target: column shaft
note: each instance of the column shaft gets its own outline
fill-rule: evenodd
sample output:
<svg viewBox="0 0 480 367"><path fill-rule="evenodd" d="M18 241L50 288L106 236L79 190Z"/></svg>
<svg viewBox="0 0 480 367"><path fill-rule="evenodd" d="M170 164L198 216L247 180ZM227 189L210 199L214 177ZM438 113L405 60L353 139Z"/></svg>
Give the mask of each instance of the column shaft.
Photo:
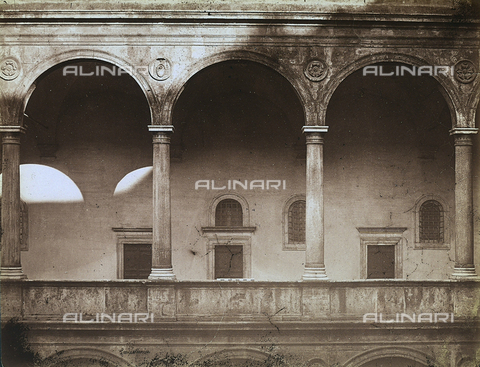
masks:
<svg viewBox="0 0 480 367"><path fill-rule="evenodd" d="M148 128L154 133L153 142L153 230L152 253L152 271L148 279L175 280L172 263L171 228L170 186L170 137L173 130L173 126L152 125Z"/></svg>
<svg viewBox="0 0 480 367"><path fill-rule="evenodd" d="M21 264L20 219L21 213L20 190L20 134L24 132L24 128L17 126L1 126L0 131L2 134L2 192L1 221L2 235L1 239L2 243L1 262L1 279L21 279L26 278L23 272Z"/></svg>
<svg viewBox="0 0 480 367"><path fill-rule="evenodd" d="M476 133L477 129L454 129L452 133L455 139L455 268L452 277L476 277L474 262L473 202L472 151L472 134Z"/></svg>
<svg viewBox="0 0 480 367"><path fill-rule="evenodd" d="M329 129L324 126L305 126L302 131L306 134L307 153L306 162L306 259L303 280L328 280L324 262L324 214L323 191L323 136Z"/></svg>

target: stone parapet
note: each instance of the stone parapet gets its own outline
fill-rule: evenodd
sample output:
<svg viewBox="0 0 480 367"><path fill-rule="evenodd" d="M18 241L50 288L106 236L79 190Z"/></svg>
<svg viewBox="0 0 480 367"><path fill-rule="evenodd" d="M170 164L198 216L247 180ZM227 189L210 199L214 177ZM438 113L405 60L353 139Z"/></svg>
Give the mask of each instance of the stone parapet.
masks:
<svg viewBox="0 0 480 367"><path fill-rule="evenodd" d="M153 313L155 322L172 321L247 321L275 319L286 321L316 321L330 323L347 321L361 323L364 313L383 313L385 317L401 313L453 313L456 320L463 318L473 319L478 318L478 311L475 306L480 294L480 282L474 281L332 281L319 283L303 282L251 282L233 281L175 282L149 281L40 281L36 280L16 281L4 280L2 284L2 308L3 322L14 316L26 320L61 321L65 313L82 313L89 316L98 313Z"/></svg>

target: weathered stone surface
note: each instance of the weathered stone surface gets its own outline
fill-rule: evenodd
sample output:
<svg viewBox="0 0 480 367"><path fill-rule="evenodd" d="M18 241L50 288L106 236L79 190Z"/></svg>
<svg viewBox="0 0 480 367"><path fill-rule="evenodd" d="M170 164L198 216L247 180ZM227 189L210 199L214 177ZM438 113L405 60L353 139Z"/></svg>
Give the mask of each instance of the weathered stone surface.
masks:
<svg viewBox="0 0 480 367"><path fill-rule="evenodd" d="M136 287L109 287L105 288L105 313L120 313L124 312L143 313L147 313L147 295L148 289L146 286Z"/></svg>
<svg viewBox="0 0 480 367"><path fill-rule="evenodd" d="M321 356L327 360L331 357L337 362L360 357L368 344L402 343L406 356L419 355L426 357L430 355L429 345L438 345L446 341L458 345L475 337L478 320L478 282L412 282L385 281L377 288L372 287L374 282L289 283L279 282L240 283L218 282L97 282L97 287L87 286L95 283L76 282L4 281L2 285L2 301L7 313L3 315L4 322L12 315L23 315L20 320L31 327L30 340L44 357L54 352L51 346L60 343L72 343L81 349L91 341L103 341L111 345L110 355L101 349L82 352L93 357L103 353L105 357L140 363L153 359L156 353L175 351L174 355L184 355L190 362L212 358L216 359L228 351L224 346L249 345L246 349L234 348L230 350L243 350L247 358L253 358L252 351L265 350L267 359L277 355L292 365ZM63 323L59 315L63 312L77 312L92 315L101 312L155 313L153 321L132 323L126 322ZM363 313L383 313L383 320L395 319L395 313L418 314L422 312L454 313L454 321L446 323L414 322L399 323L363 322ZM388 354L388 348L378 349L380 356ZM213 352L221 353L213 358Z"/></svg>
<svg viewBox="0 0 480 367"><path fill-rule="evenodd" d="M23 297L22 292L23 292L21 283L17 282L12 282L10 283L2 284L0 290L1 312L2 322L14 318L21 317L23 314Z"/></svg>
<svg viewBox="0 0 480 367"><path fill-rule="evenodd" d="M105 312L105 289L101 286L93 286L95 284L74 286L64 285L57 286L49 284L43 284L33 284L24 288L24 310L26 318L49 318L58 320L62 320L65 313L81 313L91 315L98 313Z"/></svg>
<svg viewBox="0 0 480 367"><path fill-rule="evenodd" d="M175 291L173 286L156 287L148 286L148 312L154 314L154 317L158 319L163 318L175 318L176 314L176 304Z"/></svg>
<svg viewBox="0 0 480 367"><path fill-rule="evenodd" d="M17 1L0 4L2 23L0 97L1 123L30 127L21 145L22 162L50 165L71 178L83 193L83 202L30 204L30 249L22 254L22 268L32 281L2 281L2 323L16 316L30 327L29 342L44 357L57 353L58 363L145 366L150 362L240 364L247 361L262 365L321 366L371 366L376 364L425 364L467 366L478 354L479 281L448 281L454 266L474 272L473 247L480 248L479 137L473 137L472 159L457 151L457 186L449 129L472 132L478 122L478 68L480 41L477 13L466 1L317 0L173 1ZM212 204L221 192L195 190L195 180L228 180L286 179L285 191L243 191L253 232L247 261L249 282L205 282L215 277L206 269L211 245L199 229L211 223ZM321 124L331 126L325 137L323 164L312 168L309 176L324 180L325 255L306 258L304 251L283 251L285 203L293 196L305 193L305 160L293 158L305 150L301 127ZM158 276L170 264L180 282L102 281L122 276L118 244L112 227L157 228L163 222L156 234L164 241L154 263ZM396 248L397 280L369 280L364 273L357 227L406 228ZM171 174L159 169L162 193L155 203L157 218L152 219L152 178L145 179L124 196L111 195L122 177L152 164L152 147L147 125L173 125ZM450 209L445 222L446 238L440 249L417 249L413 211L419 197L437 194ZM383 64L456 66L457 75L402 79L364 78L362 67ZM64 313L153 313L153 323L63 323L62 317ZM129 75L108 80L103 76L71 79L62 74L61 63L76 61L92 65L100 62L126 70ZM412 315L422 313L454 313L454 323L397 323L363 322L364 313L382 314L389 319L398 312ZM314 269L324 266L331 281L324 284L299 282L309 261ZM17 210L3 208L11 226L4 232L10 238L18 219ZM169 153L154 161L165 169ZM17 256L8 256L9 246L1 255L17 264ZM2 160L8 164L18 157L10 152ZM317 212L310 226L314 232L320 220ZM170 226L168 181L171 186L171 239ZM313 240L309 247L319 251L321 241ZM45 154L45 146L56 147L55 154ZM18 183L9 178L6 187ZM452 222L456 208L458 224Z"/></svg>

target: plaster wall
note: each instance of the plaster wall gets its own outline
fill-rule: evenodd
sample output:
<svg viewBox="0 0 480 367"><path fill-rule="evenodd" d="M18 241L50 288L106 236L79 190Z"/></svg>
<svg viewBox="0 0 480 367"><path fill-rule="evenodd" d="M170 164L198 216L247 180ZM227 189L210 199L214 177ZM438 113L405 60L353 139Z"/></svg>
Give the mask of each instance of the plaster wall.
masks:
<svg viewBox="0 0 480 367"><path fill-rule="evenodd" d="M401 85L388 86L354 77L332 100L326 117L330 130L325 139L325 241L327 274L333 279L358 279L360 275L360 239L356 227L407 227L402 243L404 279L445 279L451 271L453 250L417 250L414 244L414 209L416 201L425 194L439 195L451 209L445 223L452 231L453 191L453 149L444 112L431 116L432 110L413 105L397 106L384 102L401 90ZM139 95L106 92L99 88L96 93L74 95L67 101L58 126L58 150L56 159L38 157L32 131L28 133L23 146L23 162L47 164L65 173L79 186L85 202L72 204L29 204L30 224L30 250L22 253L22 262L30 279L115 279L117 275L116 236L112 227L152 227L151 175L138 182L128 193L113 196L117 184L127 173L152 164L151 134L147 130L149 119ZM184 148L181 159L172 159L171 172L173 266L179 280L206 280L207 241L200 228L209 225L209 212L213 200L228 190L195 189L196 180L216 180L216 187L223 186L227 180L286 180L286 190L235 190L248 202L251 226L257 227L252 236L252 277L256 280L301 280L305 256L304 251L283 251L282 211L286 202L292 195L305 193L305 162L300 158L305 139L300 133L303 122L295 119L272 102L257 96L250 100L220 99L225 104L208 106L202 118L187 112L190 128L183 132ZM360 100L354 96L362 93L361 84L372 94ZM445 125L430 125L439 118ZM351 105L348 114L343 107L347 103ZM418 84L420 96L424 92Z"/></svg>

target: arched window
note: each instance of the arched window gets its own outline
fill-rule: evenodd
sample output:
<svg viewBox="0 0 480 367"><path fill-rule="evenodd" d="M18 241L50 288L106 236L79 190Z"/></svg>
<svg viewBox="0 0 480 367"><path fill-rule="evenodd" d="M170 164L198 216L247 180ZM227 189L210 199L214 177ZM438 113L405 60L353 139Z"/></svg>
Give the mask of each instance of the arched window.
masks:
<svg viewBox="0 0 480 367"><path fill-rule="evenodd" d="M306 211L306 202L303 200L297 200L291 204L288 210L288 244L305 244L305 233Z"/></svg>
<svg viewBox="0 0 480 367"><path fill-rule="evenodd" d="M295 195L286 202L283 211L283 221L284 233L283 250L305 250L306 246L306 202L305 195Z"/></svg>
<svg viewBox="0 0 480 367"><path fill-rule="evenodd" d="M202 231L208 240L207 245L207 275L208 279L241 278L251 278L251 237L256 227L249 227L249 206L247 201L242 197L234 193L227 193L214 198L209 207L209 215L208 219L209 227L202 227Z"/></svg>
<svg viewBox="0 0 480 367"><path fill-rule="evenodd" d="M419 212L419 238L421 243L444 243L444 210L442 206L438 201L434 200L426 200L421 206Z"/></svg>
<svg viewBox="0 0 480 367"><path fill-rule="evenodd" d="M215 226L220 227L239 227L243 226L243 213L241 204L237 201L233 199L224 199L217 204L215 212Z"/></svg>

